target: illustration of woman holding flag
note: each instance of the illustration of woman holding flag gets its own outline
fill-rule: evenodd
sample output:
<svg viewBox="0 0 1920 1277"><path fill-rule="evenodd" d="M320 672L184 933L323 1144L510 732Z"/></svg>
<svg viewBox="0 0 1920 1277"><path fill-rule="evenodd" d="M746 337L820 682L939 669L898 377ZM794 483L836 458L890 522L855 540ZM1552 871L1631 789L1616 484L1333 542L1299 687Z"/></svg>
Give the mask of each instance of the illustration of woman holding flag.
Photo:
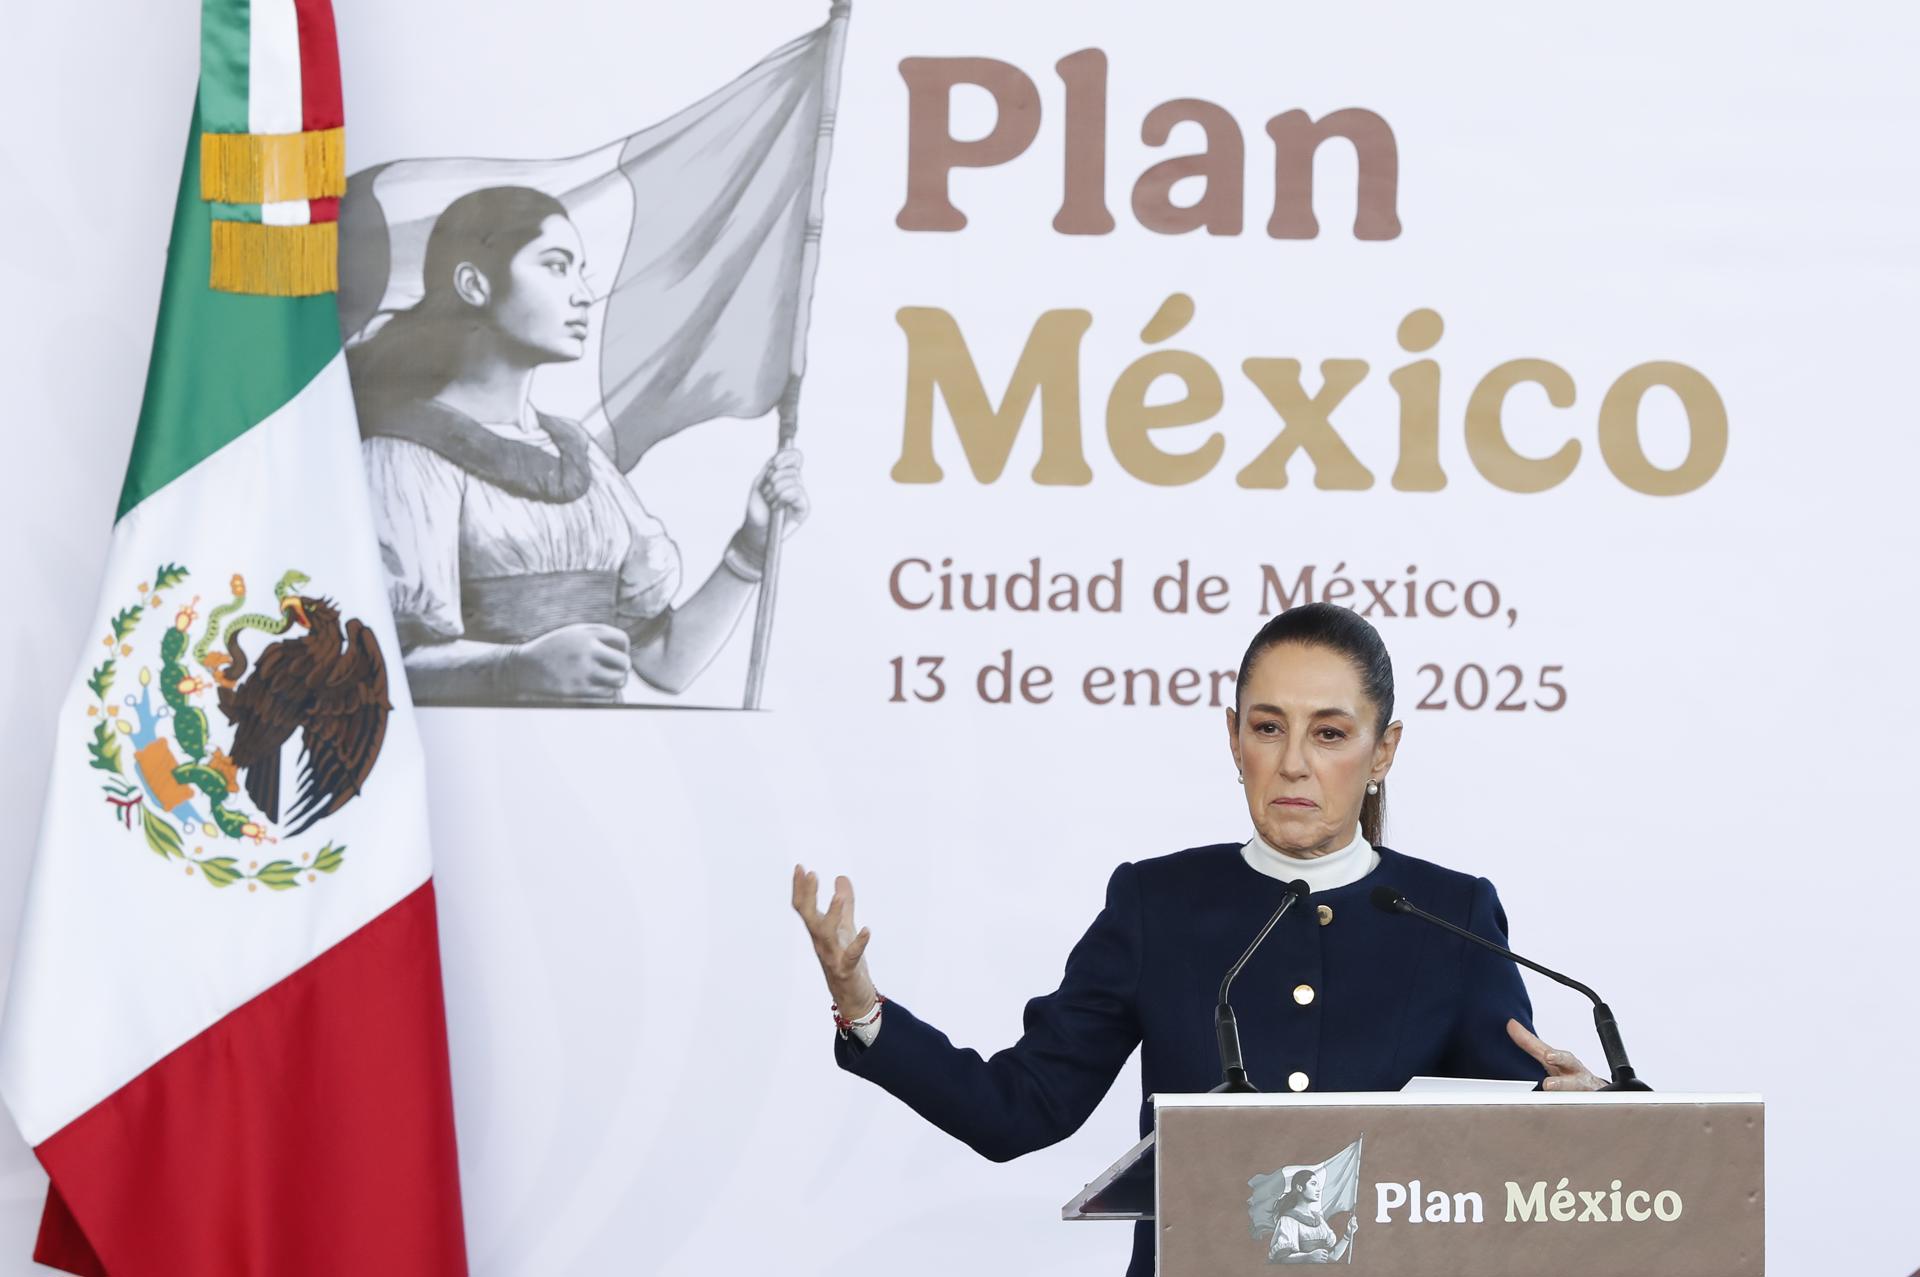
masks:
<svg viewBox="0 0 1920 1277"><path fill-rule="evenodd" d="M340 207L341 315L364 439L363 448L407 671L418 703L600 703L628 700L632 677L677 696L710 664L756 598L743 705L759 708L768 665L782 540L808 513L797 438L809 312L819 263L826 176L850 6L833 0L827 22L784 43L732 81L666 119L589 151L553 159L449 157L389 160L350 177ZM684 429L723 418L752 422L777 414L778 448L751 483L744 519L709 577L682 601L680 553L629 483L649 448ZM545 382L531 398L535 371L555 363L577 366ZM600 286L587 288L584 246L592 245Z"/></svg>
<svg viewBox="0 0 1920 1277"><path fill-rule="evenodd" d="M1274 1203L1267 1259L1271 1264L1340 1263L1346 1258L1358 1225L1357 1216L1349 1216L1343 1235L1337 1235L1322 1214L1323 1168L1311 1165L1294 1171L1288 1190Z"/></svg>
<svg viewBox="0 0 1920 1277"><path fill-rule="evenodd" d="M590 303L582 237L560 200L528 186L493 186L463 194L438 215L426 244L420 301L377 328L349 352L379 540L412 692L420 703L585 703L617 700L631 673L664 691L682 692L726 643L761 579L774 510L790 533L809 513L796 449L776 451L751 485L742 524L704 584L677 607L682 556L603 446L578 422L538 411L529 397L534 374L544 365L579 359L588 347Z"/></svg>

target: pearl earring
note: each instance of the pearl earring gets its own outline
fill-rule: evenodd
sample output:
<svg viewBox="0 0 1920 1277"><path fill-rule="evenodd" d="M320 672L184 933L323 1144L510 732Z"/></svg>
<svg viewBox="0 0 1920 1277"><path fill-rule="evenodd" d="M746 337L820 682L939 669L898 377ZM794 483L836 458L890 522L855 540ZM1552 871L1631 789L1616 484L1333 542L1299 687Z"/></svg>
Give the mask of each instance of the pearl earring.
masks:
<svg viewBox="0 0 1920 1277"><path fill-rule="evenodd" d="M1237 782L1244 785L1244 773L1237 773Z"/></svg>
<svg viewBox="0 0 1920 1277"><path fill-rule="evenodd" d="M1380 791L1380 787L1377 781L1368 781L1365 792L1369 795L1377 795Z"/></svg>

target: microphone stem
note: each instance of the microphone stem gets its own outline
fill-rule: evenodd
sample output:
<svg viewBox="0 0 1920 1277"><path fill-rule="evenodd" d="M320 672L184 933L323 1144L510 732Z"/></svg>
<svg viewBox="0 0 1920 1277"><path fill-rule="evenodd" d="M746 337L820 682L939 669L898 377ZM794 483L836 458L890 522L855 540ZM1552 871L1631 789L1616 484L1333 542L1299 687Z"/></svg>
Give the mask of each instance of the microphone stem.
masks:
<svg viewBox="0 0 1920 1277"><path fill-rule="evenodd" d="M1223 1082L1214 1089L1220 1093L1257 1093L1258 1088L1252 1084L1245 1069L1236 1016L1230 1004L1229 993L1231 984L1264 940L1303 893L1304 884L1290 884L1280 904L1247 948L1226 974L1220 987L1216 1015L1216 1035L1223 1075Z"/></svg>
<svg viewBox="0 0 1920 1277"><path fill-rule="evenodd" d="M1617 1023L1610 1009L1593 989L1580 982L1543 966L1416 906L1402 897L1397 905L1401 910L1419 917L1465 939L1507 957L1522 966L1583 994L1592 1002L1595 1025L1612 1081L1605 1090L1647 1091L1652 1089L1637 1077L1628 1059Z"/></svg>
<svg viewBox="0 0 1920 1277"><path fill-rule="evenodd" d="M1223 1002L1216 1008L1216 1033L1224 1081L1213 1089L1217 1093L1257 1093L1258 1089L1251 1082L1245 1069L1236 1016L1231 1006Z"/></svg>
<svg viewBox="0 0 1920 1277"><path fill-rule="evenodd" d="M1229 991L1231 984L1267 936L1299 897L1293 891L1289 890L1275 911L1247 948L1226 974L1221 985L1217 1001L1222 1005L1229 1003Z"/></svg>
<svg viewBox="0 0 1920 1277"><path fill-rule="evenodd" d="M1617 1023L1609 1007L1596 999L1593 1013L1597 1032L1607 1061L1612 1080L1606 1090L1650 1091L1650 1087L1638 1078L1628 1059Z"/></svg>
<svg viewBox="0 0 1920 1277"><path fill-rule="evenodd" d="M1501 947L1468 930L1427 912L1404 900L1401 906L1404 910L1474 943L1507 957L1519 964L1583 994L1600 1010L1606 1006L1594 990L1582 983ZM1611 1012L1607 1015L1611 1023Z"/></svg>

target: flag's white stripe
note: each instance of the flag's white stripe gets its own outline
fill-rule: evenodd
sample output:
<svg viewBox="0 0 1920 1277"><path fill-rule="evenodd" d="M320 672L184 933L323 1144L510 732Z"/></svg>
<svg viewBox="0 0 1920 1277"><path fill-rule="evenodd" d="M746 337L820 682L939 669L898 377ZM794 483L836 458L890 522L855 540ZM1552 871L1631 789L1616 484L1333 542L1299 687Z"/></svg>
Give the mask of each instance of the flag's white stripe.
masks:
<svg viewBox="0 0 1920 1277"><path fill-rule="evenodd" d="M294 0L251 0L249 66L249 131L258 134L301 133L303 124L302 89L297 14Z"/></svg>
<svg viewBox="0 0 1920 1277"><path fill-rule="evenodd" d="M420 752L375 543L344 361L337 356L294 400L123 517L110 547L96 624L55 732L49 787L0 1041L0 1092L29 1143L38 1144L216 1021L374 919L427 880L430 864ZM250 610L273 611L272 583L288 567L309 573L312 593L332 598L374 629L386 657L393 714L367 790L327 821L278 849L223 839L216 846L245 864L316 850L327 838L348 847L340 871L286 893L215 887L149 850L140 831L117 823L100 790L105 774L87 766L90 693L80 682L99 659L109 620L164 561L182 563L195 575L143 619L134 643L151 642L192 594L200 594L200 620L226 597L229 574L246 573ZM120 670L114 700L137 691L138 647ZM219 736L225 722L208 694L202 700ZM293 794L298 772L287 773L282 789Z"/></svg>
<svg viewBox="0 0 1920 1277"><path fill-rule="evenodd" d="M305 225L309 223L311 214L311 203L305 199L284 201L272 201L261 204L262 224L285 226Z"/></svg>

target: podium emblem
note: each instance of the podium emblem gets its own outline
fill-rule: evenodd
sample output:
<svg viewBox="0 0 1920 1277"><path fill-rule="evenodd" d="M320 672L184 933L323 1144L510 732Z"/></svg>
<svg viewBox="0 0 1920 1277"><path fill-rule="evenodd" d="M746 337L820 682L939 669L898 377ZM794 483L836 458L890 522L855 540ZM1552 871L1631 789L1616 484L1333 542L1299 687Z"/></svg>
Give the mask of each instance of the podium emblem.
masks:
<svg viewBox="0 0 1920 1277"><path fill-rule="evenodd" d="M1358 1218L1359 1175L1364 1135L1322 1162L1291 1164L1250 1179L1247 1205L1252 1239L1265 1245L1268 1264L1351 1263Z"/></svg>

